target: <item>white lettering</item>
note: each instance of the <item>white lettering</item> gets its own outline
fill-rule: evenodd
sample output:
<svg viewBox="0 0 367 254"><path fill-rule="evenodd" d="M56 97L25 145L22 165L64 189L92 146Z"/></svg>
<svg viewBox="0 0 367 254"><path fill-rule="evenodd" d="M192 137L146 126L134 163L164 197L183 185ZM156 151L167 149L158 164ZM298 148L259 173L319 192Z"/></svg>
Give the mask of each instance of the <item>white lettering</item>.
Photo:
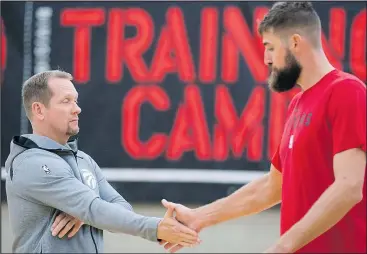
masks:
<svg viewBox="0 0 367 254"><path fill-rule="evenodd" d="M291 135L289 142L289 149L292 149L293 148L294 136L295 135Z"/></svg>

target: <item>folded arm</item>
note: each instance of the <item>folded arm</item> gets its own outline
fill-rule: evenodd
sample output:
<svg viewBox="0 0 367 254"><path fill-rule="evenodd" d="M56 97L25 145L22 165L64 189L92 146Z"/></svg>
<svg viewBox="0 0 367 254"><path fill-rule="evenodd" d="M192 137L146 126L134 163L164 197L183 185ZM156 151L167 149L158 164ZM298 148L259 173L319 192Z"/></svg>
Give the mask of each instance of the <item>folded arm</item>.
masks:
<svg viewBox="0 0 367 254"><path fill-rule="evenodd" d="M91 189L75 178L68 164L64 163L60 163L58 156L47 154L41 152L37 153L33 152L31 157L25 158L21 160L14 161L13 166L14 173L13 182L14 188L17 194L28 200L55 208L77 218L87 224L101 229L128 234L141 237L153 241L157 241L157 228L161 218L148 217L137 214L127 209L119 204L110 203L102 199ZM41 169L45 161L51 172L46 173Z"/></svg>

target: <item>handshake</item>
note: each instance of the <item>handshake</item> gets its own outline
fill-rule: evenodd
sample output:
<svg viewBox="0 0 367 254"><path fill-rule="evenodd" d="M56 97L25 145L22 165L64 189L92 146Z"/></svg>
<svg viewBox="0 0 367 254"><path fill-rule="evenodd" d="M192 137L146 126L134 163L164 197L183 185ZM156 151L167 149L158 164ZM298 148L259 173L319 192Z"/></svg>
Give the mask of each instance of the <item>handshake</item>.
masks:
<svg viewBox="0 0 367 254"><path fill-rule="evenodd" d="M184 247L193 247L197 245L201 242L199 238L198 233L202 228L196 215L195 210L190 209L182 205L162 200L162 204L167 210L163 218L158 225L157 232L157 237L160 245L164 246L164 248L172 253L176 252ZM52 235L61 238L67 235L68 239L74 236L84 224L82 221L66 213L62 212L55 219L51 227Z"/></svg>
<svg viewBox="0 0 367 254"><path fill-rule="evenodd" d="M160 245L163 245L165 249L170 251L172 253L176 252L184 247L193 247L201 242L198 235L203 226L200 222L198 216L195 215L195 210L190 209L182 205L166 201L164 198L162 201L163 206L168 209L163 219L159 224L157 232L157 236L160 242ZM174 212L176 213L174 217Z"/></svg>

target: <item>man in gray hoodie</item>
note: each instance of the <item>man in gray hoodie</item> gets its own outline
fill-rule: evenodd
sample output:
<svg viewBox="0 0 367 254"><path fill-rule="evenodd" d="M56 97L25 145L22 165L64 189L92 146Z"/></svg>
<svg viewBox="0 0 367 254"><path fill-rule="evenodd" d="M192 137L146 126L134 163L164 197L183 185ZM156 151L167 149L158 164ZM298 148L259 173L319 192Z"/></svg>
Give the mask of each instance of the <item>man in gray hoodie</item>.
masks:
<svg viewBox="0 0 367 254"><path fill-rule="evenodd" d="M103 230L119 233L123 233L141 237L154 242L164 240L168 242L190 246L197 244L199 240L197 233L181 224L174 219L172 209L163 218L147 217L134 213L131 206L106 180L101 170L95 161L88 155L77 148L77 140L73 137L79 132L78 119L81 110L77 103L78 94L72 82L72 76L68 73L56 70L36 74L24 83L22 90L23 103L28 117L32 125L33 134L18 136L14 137L11 143L11 150L5 166L7 172L6 181L6 190L11 228L14 235L13 252L40 253L71 253L75 252L90 253L103 253ZM75 226L79 225L76 232L72 232L73 237L55 237L52 233L52 229L60 230L61 221L66 218L74 218ZM55 218L61 218L55 225Z"/></svg>

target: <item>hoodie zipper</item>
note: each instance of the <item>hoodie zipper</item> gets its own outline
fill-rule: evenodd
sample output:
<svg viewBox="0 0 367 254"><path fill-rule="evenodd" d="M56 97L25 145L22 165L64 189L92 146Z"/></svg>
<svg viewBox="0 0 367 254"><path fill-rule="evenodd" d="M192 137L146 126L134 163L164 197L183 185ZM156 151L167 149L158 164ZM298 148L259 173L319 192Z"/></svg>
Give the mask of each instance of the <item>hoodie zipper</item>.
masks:
<svg viewBox="0 0 367 254"><path fill-rule="evenodd" d="M92 230L92 226L88 226L90 227L90 231L93 242L96 250L96 253L98 253L97 245L96 244L93 234Z"/></svg>
<svg viewBox="0 0 367 254"><path fill-rule="evenodd" d="M98 253L98 249L94 238L92 229L93 227L89 225L90 231L91 236L95 247L96 253ZM72 152L74 156L76 163L78 167L78 169L79 169L77 157L76 153Z"/></svg>

